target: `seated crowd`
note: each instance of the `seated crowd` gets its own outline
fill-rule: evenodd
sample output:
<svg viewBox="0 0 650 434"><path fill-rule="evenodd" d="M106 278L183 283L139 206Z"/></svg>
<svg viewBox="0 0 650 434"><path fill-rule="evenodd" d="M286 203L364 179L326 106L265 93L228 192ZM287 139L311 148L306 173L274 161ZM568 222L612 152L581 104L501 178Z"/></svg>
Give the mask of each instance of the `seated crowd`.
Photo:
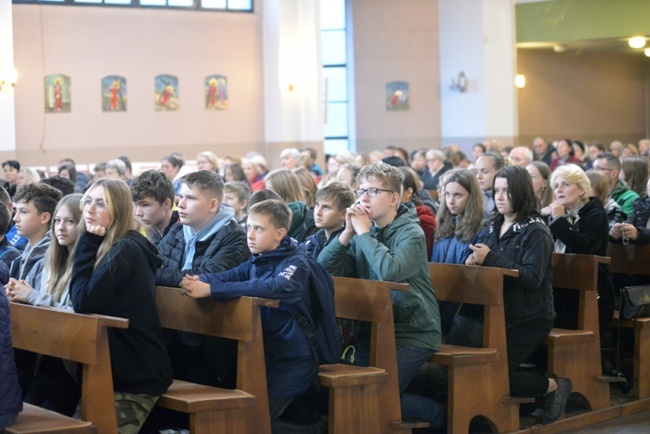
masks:
<svg viewBox="0 0 650 434"><path fill-rule="evenodd" d="M23 401L68 415L75 414L81 394L81 376L77 366L66 361L10 348L7 300L130 319L129 329L109 331L110 351L119 433L158 431L148 417L174 378L219 387L234 388L237 346L229 340L162 329L155 307L155 285L178 287L189 297L224 301L245 295L280 300L279 309L264 308L262 318L272 432L326 432L326 419L316 418L312 425L292 421L291 405L308 400L312 409L323 400L311 388L319 369L309 336L293 312L311 319L310 274L314 266L323 267L331 275L410 284L407 292L394 291L393 302L401 410L405 420L426 421L434 431L446 425L446 403L409 387L415 378L439 385L446 382L446 374L428 361L443 343L481 347L483 309L437 301L427 263L446 263L517 269L520 276L504 282L507 350L511 395L540 398L539 421L548 424L562 417L572 386L571 379L550 376L541 370L519 370L520 364L530 361L553 327L576 328L578 299L552 289L553 253L577 253L606 256L608 242L650 244L650 187L647 158L650 140L641 140L638 146L613 142L607 151L602 144L560 139L554 146L538 136L531 149L523 146L506 149L497 143L477 144L472 149L473 164L456 146L410 152L394 146L365 155L342 152L328 157L325 171L317 165L315 149L285 149L280 155L280 169L269 171L266 159L257 153L219 158L210 150L197 155L195 168L187 166L179 152L162 158L160 170L148 170L134 177L130 160L124 156L95 166L92 175L77 170L73 159L60 160L57 175L48 177L11 159L3 163L5 183L0 194L0 254L0 279L5 289L0 296L0 378L0 431L13 422ZM600 335L605 335L614 312L615 286L607 266L601 263L598 276ZM371 331L356 323L355 364L369 365ZM165 414L154 418L165 424Z"/></svg>

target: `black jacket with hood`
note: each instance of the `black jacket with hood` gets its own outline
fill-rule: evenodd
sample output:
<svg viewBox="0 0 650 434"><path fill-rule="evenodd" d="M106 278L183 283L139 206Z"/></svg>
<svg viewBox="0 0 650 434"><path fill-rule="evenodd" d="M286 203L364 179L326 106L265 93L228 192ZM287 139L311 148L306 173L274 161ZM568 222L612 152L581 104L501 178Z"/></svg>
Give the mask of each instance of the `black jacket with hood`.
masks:
<svg viewBox="0 0 650 434"><path fill-rule="evenodd" d="M95 269L95 259L104 237L85 232L80 236L75 252L70 288L72 304L76 313L92 313L127 318L130 326L126 329L108 329L109 343L113 378L115 391L139 394L160 395L166 391L173 379L172 368L164 345L163 334L155 303L155 286L154 273L163 264L155 247L142 235L135 231L129 231L126 236L115 243Z"/></svg>

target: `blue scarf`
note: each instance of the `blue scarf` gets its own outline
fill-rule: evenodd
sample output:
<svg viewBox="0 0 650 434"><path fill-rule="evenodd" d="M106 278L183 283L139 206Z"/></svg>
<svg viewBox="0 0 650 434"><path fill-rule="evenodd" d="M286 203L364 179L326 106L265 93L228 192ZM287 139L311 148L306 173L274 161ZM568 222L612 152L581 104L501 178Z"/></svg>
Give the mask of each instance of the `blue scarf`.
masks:
<svg viewBox="0 0 650 434"><path fill-rule="evenodd" d="M220 209L212 220L197 232L196 232L189 226L183 224L183 234L186 242L185 245L185 261L182 270L191 270L196 249L196 241L204 241L232 221L235 225L237 222L234 210L227 204L222 204Z"/></svg>

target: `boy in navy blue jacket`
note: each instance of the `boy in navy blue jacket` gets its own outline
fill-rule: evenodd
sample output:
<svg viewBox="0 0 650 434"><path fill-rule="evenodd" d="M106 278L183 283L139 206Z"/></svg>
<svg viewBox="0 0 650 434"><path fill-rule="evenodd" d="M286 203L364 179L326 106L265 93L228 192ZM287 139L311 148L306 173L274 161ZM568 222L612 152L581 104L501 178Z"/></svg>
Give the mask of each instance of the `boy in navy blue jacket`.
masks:
<svg viewBox="0 0 650 434"><path fill-rule="evenodd" d="M344 227L347 209L355 202L356 198L352 190L348 185L341 182L331 182L316 192L315 198L314 217L315 225L319 230L315 233L307 238L304 243L309 255L317 259L322 249L333 239L337 238L342 231Z"/></svg>
<svg viewBox="0 0 650 434"><path fill-rule="evenodd" d="M199 276L185 276L180 285L185 294L193 298L211 297L214 301L224 301L243 296L261 297L280 300L280 308L262 308L262 322L271 420L273 424L294 398L306 393L318 372L318 363L312 352L307 334L289 310L289 305L311 320L309 304L309 260L305 248L287 236L292 214L284 202L277 200L267 200L255 204L249 211L247 223L247 237L249 249L253 255L249 260L230 270L214 274L203 274Z"/></svg>

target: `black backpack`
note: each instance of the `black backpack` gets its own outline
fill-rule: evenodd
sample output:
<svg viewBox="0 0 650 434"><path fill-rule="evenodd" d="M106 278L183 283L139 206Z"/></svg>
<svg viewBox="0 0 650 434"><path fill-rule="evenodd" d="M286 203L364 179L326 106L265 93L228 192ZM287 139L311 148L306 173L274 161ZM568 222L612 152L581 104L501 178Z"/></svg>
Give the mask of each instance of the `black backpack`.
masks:
<svg viewBox="0 0 650 434"><path fill-rule="evenodd" d="M294 308L289 309L292 315L299 323L305 331L309 339L311 348L319 365L338 363L341 355L341 345L339 327L336 321L334 295L334 286L332 278L325 268L312 257L308 257L309 273L309 289L307 306L311 307L311 320Z"/></svg>

